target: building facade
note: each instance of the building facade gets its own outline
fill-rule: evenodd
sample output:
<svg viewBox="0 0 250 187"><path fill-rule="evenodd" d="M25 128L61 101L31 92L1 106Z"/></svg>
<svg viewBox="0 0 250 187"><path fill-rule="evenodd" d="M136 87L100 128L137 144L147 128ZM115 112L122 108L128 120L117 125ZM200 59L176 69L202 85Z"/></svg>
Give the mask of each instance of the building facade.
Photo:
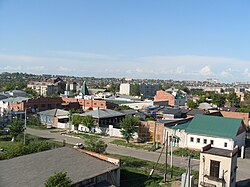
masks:
<svg viewBox="0 0 250 187"><path fill-rule="evenodd" d="M199 181L198 186L201 187L235 187L236 185L237 162L237 149L230 150L226 150L217 148L214 148L209 145L203 148L200 155L200 162L199 177Z"/></svg>

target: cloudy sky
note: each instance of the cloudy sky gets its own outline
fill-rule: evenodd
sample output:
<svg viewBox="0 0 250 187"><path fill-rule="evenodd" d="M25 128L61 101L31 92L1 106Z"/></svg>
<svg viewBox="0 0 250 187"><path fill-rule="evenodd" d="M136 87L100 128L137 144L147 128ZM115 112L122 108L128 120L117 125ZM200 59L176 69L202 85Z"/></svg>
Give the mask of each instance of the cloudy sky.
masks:
<svg viewBox="0 0 250 187"><path fill-rule="evenodd" d="M250 4L249 0L231 1L222 0L218 1L182 0L173 1L167 0L128 0L124 1L110 0L52 0L30 0L22 1L0 0L0 72L25 72L39 74L60 74L80 76L111 77L146 78L163 79L188 80L204 80L208 78L215 78L223 82L250 81Z"/></svg>

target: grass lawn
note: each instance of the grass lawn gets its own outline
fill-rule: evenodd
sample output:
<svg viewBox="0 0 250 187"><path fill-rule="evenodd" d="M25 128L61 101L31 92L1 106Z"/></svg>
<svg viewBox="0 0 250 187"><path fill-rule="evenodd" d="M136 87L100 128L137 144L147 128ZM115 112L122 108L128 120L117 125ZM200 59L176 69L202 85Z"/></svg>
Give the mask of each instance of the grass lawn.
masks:
<svg viewBox="0 0 250 187"><path fill-rule="evenodd" d="M120 183L121 181L121 187L136 187L145 186L149 186L156 187L161 185L157 184L164 179L160 176L156 176L156 174L153 178L149 179L148 178L148 173L146 172L145 171L130 167L122 167L121 170ZM170 186L168 185L167 185L165 186Z"/></svg>
<svg viewBox="0 0 250 187"><path fill-rule="evenodd" d="M114 154L109 154L111 157L118 158L120 159L122 164L122 169L123 167L128 168L135 168L141 171L143 171L147 173L147 176L153 167L155 163L156 162L153 162L136 158L125 156ZM173 176L174 178L178 178L180 177L182 173L186 172L186 168L175 167L174 165L173 170ZM165 164L158 163L155 172L156 173L163 175L165 172ZM192 172L196 180L197 178L198 180L198 171L194 170ZM170 166L168 164L168 172L169 176L171 172L170 170Z"/></svg>
<svg viewBox="0 0 250 187"><path fill-rule="evenodd" d="M114 140L109 143L122 146L129 147L137 149L141 149L149 151L154 151L156 150L154 145L150 144L146 144L134 143L128 143L124 140L118 139L119 140ZM159 146L158 148L160 148Z"/></svg>
<svg viewBox="0 0 250 187"><path fill-rule="evenodd" d="M68 134L74 136L79 137L85 140L88 139L97 139L102 138L102 136L94 134L88 133L77 133L79 134L73 133L75 134Z"/></svg>
<svg viewBox="0 0 250 187"><path fill-rule="evenodd" d="M47 130L49 129L45 126L41 125L29 125L26 127L39 130Z"/></svg>

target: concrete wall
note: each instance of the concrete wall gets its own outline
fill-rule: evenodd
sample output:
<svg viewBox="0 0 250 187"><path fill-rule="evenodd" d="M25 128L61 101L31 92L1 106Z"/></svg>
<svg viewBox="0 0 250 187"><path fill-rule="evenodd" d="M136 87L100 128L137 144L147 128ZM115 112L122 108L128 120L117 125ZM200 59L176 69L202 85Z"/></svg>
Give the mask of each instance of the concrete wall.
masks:
<svg viewBox="0 0 250 187"><path fill-rule="evenodd" d="M129 83L122 83L121 82L120 87L119 93L122 94L126 95L130 95L130 89L131 87Z"/></svg>
<svg viewBox="0 0 250 187"><path fill-rule="evenodd" d="M236 136L236 138L234 138L234 141L235 143L234 142L235 146L237 145L240 149L242 146L245 146L246 132L244 132Z"/></svg>
<svg viewBox="0 0 250 187"><path fill-rule="evenodd" d="M218 181L214 180L210 180L205 176L209 176L210 174L210 164L211 160L219 161L220 163L219 178L225 177L224 178L226 182L225 187L235 187L236 179L235 167L237 166L237 153L233 158L229 157L220 156L209 154L201 153L200 160L199 180L199 187L202 187L201 182L203 182L218 186L222 186L221 180Z"/></svg>
<svg viewBox="0 0 250 187"><path fill-rule="evenodd" d="M153 101L148 101L146 102L140 102L130 103L122 104L120 105L125 105L130 107L131 108L135 109L135 110L147 108L148 106L152 106L153 105Z"/></svg>
<svg viewBox="0 0 250 187"><path fill-rule="evenodd" d="M224 138L220 137L211 137L200 135L191 134L187 134L186 143L185 141L184 146L191 149L195 149L199 150L206 145L210 144L210 141L213 140L214 142L212 146L213 147L224 149L233 150L234 148L234 141L231 139ZM194 138L194 142L191 142L190 140L192 136ZM197 138L200 138L200 143L197 143ZM205 145L204 143L204 139L207 139L207 143ZM224 144L227 143L227 147L224 147Z"/></svg>

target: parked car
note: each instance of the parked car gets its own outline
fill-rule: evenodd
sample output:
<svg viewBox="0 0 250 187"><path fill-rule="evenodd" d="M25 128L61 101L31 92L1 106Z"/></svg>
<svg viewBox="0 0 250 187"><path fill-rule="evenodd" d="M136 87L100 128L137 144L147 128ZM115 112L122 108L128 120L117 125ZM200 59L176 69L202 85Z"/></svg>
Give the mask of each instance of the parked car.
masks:
<svg viewBox="0 0 250 187"><path fill-rule="evenodd" d="M77 143L74 145L74 149L75 148L83 149L84 147L85 146L81 143Z"/></svg>

